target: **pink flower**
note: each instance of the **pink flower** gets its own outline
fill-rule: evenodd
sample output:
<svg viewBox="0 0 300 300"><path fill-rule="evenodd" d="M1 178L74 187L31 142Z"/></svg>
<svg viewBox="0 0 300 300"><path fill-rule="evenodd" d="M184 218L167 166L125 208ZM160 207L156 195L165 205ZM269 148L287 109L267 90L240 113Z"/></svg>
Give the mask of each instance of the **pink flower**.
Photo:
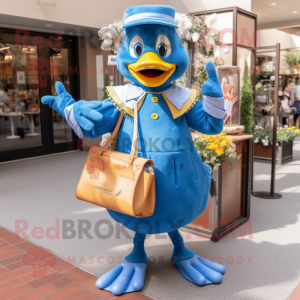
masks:
<svg viewBox="0 0 300 300"><path fill-rule="evenodd" d="M196 22L199 27L204 24L202 19L200 18L202 17L195 17L194 16L193 21Z"/></svg>
<svg viewBox="0 0 300 300"><path fill-rule="evenodd" d="M197 69L200 68L201 68L205 65L200 61L196 61L196 63L195 64Z"/></svg>

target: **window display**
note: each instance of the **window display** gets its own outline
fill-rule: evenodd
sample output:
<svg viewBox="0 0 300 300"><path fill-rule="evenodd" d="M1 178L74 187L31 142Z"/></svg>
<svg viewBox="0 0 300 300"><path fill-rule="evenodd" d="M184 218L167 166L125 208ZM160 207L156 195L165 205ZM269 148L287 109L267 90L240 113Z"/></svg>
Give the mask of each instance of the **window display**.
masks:
<svg viewBox="0 0 300 300"><path fill-rule="evenodd" d="M239 68L231 66L222 66L217 68L218 75L219 79L222 89L225 100L226 107L227 111L227 114L224 119L224 125L240 125L240 90L239 75L238 77L239 72Z"/></svg>
<svg viewBox="0 0 300 300"><path fill-rule="evenodd" d="M37 52L36 46L22 46L4 43L0 43L0 103L2 111L0 118L0 150L36 146L41 145L40 111L39 110L40 105L38 83ZM35 112L31 111L34 106ZM34 66L31 62L35 62Z"/></svg>
<svg viewBox="0 0 300 300"><path fill-rule="evenodd" d="M26 158L60 152L74 150L78 147L74 133L65 124L63 119L49 108L43 105L40 100L43 95L51 93L51 80L59 80L65 84L66 89L74 94L79 99L80 86L79 81L80 75L78 49L78 38L74 36L68 36L57 33L58 37L52 33L41 32L37 33L24 30L19 30L0 28L0 111L0 162Z"/></svg>

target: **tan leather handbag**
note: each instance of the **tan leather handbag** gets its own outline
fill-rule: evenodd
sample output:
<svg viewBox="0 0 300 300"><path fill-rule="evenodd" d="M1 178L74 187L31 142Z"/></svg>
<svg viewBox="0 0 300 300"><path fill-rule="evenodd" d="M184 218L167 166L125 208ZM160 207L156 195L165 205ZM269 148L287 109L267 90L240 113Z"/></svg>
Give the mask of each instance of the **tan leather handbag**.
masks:
<svg viewBox="0 0 300 300"><path fill-rule="evenodd" d="M83 168L76 192L76 197L81 200L118 212L135 217L147 217L153 214L155 206L155 185L154 164L152 160L140 157L137 157L138 149L138 114L137 103L135 103L134 110L134 128L131 152L130 154L122 153L114 150L120 127L125 113L122 113L112 134L104 147L93 146L89 151L88 156ZM111 150L109 150L109 146L113 140Z"/></svg>

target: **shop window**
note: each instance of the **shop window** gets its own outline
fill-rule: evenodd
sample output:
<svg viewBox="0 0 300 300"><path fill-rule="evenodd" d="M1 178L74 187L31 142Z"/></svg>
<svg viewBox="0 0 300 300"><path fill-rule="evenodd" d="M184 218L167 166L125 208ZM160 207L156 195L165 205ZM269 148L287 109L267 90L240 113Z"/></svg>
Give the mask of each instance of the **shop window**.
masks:
<svg viewBox="0 0 300 300"><path fill-rule="evenodd" d="M41 145L40 105L39 90L37 49L33 46L17 46L13 44L0 43L0 151L21 148L37 146Z"/></svg>

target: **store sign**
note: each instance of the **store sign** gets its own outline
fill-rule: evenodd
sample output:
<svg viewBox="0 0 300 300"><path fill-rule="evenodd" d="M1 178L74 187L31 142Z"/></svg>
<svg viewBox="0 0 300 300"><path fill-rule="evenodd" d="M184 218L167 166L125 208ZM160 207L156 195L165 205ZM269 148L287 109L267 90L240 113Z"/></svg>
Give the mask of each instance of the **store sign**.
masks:
<svg viewBox="0 0 300 300"><path fill-rule="evenodd" d="M109 55L108 58L108 65L113 65L113 66L117 65L117 55Z"/></svg>

